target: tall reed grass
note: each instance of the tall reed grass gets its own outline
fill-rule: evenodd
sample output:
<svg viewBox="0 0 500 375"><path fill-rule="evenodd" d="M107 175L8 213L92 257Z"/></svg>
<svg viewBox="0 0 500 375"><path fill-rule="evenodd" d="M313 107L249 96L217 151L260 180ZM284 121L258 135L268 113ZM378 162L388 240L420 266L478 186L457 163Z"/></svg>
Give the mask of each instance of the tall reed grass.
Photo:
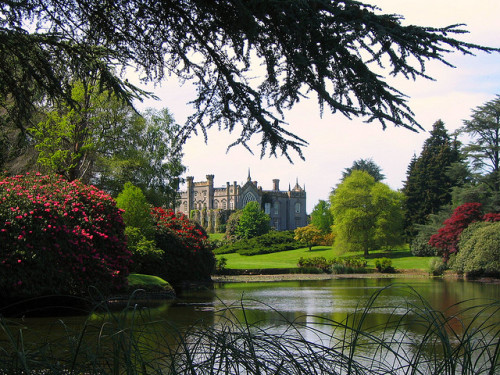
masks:
<svg viewBox="0 0 500 375"><path fill-rule="evenodd" d="M382 306L384 289L377 290L366 303L340 322L318 317L304 316L291 322L282 315L279 324L264 327L258 322L250 322L247 318L244 299L236 306L229 306L217 312L217 322L206 325L202 322L188 327L179 327L165 320L155 320L148 310L131 303L122 311L89 314L83 325L77 329L67 326L65 336L57 338L40 338L37 342L25 340L26 329L22 321L0 318L0 374L256 374L500 374L500 368L500 301L468 301L451 307L448 313L433 310L428 303L413 290L408 287L409 299L397 306ZM369 313L387 312L389 317L382 323L370 326L366 323Z"/></svg>

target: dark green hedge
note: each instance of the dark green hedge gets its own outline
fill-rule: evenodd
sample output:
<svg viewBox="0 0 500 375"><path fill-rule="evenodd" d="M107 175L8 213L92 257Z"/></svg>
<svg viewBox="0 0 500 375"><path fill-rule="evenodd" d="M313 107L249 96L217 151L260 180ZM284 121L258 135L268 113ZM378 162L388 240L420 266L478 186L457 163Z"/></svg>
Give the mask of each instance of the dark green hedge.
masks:
<svg viewBox="0 0 500 375"><path fill-rule="evenodd" d="M303 245L294 240L294 235L293 231L273 231L264 235L248 239L243 239L231 244L220 247L214 250L214 254L240 253L239 254L248 256L253 255L264 254L297 249L303 247Z"/></svg>

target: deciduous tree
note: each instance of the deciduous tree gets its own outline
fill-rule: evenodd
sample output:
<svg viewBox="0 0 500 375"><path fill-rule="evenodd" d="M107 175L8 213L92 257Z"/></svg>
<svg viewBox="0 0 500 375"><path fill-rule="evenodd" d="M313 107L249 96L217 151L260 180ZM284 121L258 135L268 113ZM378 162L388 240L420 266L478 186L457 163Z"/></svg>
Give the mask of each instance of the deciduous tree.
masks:
<svg viewBox="0 0 500 375"><path fill-rule="evenodd" d="M261 208L258 202L249 202L243 209L236 229L235 234L241 238L250 238L262 235L267 233L270 229L270 218Z"/></svg>
<svg viewBox="0 0 500 375"><path fill-rule="evenodd" d="M311 251L313 246L317 245L323 238L322 232L312 224L310 224L304 227L296 228L294 232L294 239L304 244L308 247L309 251Z"/></svg>
<svg viewBox="0 0 500 375"><path fill-rule="evenodd" d="M330 208L330 203L324 200L320 200L313 209L311 213L311 224L316 228L320 230L323 234L327 234L331 232L331 227L333 224L333 219Z"/></svg>
<svg viewBox="0 0 500 375"><path fill-rule="evenodd" d="M391 190L387 185L376 181L367 172L355 170L338 186L331 198L331 207L335 224L334 228L336 236L334 247L340 250L355 251L363 250L365 257L374 248L399 244L402 242L401 232L402 228L402 194Z"/></svg>
<svg viewBox="0 0 500 375"><path fill-rule="evenodd" d="M120 124L112 132L96 161L91 181L97 186L115 195L119 192L124 183L129 181L141 188L149 203L158 207L175 207L178 188L182 180L180 176L186 170L182 162L182 146L178 138L179 126L174 120L167 108L160 110L149 109L140 115L136 115Z"/></svg>

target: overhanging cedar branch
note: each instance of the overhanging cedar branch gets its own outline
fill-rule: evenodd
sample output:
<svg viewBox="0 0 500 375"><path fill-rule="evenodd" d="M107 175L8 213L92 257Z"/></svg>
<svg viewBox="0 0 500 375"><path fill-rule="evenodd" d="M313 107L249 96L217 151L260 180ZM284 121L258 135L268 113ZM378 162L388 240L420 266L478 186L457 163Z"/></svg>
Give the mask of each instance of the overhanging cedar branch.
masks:
<svg viewBox="0 0 500 375"><path fill-rule="evenodd" d="M408 105L404 94L390 85L376 71L412 79L420 77L432 79L426 72L426 62L436 60L451 66L444 56L454 51L472 55L474 51L499 52L499 48L491 48L463 42L452 37L467 32L458 25L437 28L403 25L401 16L380 13L378 8L355 1L312 0L308 1L228 0L223 1L187 0L166 1L136 0L107 1L97 0L32 0L3 2L0 6L0 84L1 105L9 109L10 118L21 126L29 117L36 100L60 98L68 99L69 83L90 72L100 74L102 90L107 89L127 101L150 95L122 79L125 67L133 67L143 73L146 81L159 81L170 75L193 82L197 88L197 97L193 102L196 111L188 120L180 136L185 138L199 129L206 135L206 130L214 126L231 132L240 130L234 144L242 144L250 150L247 142L256 134L261 133L261 156L282 154L289 158L291 149L302 157L301 149L308 143L286 130L284 113L307 95L316 95L321 113L325 108L349 117L362 117L368 122L379 121L384 129L390 123L415 131L421 129ZM257 78L258 66L262 66L263 73Z"/></svg>

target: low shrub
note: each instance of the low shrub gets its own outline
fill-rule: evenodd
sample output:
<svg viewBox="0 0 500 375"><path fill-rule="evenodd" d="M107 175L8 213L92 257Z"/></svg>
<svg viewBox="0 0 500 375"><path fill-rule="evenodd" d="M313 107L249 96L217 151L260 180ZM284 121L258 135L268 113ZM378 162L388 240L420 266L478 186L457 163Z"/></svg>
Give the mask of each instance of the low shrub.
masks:
<svg viewBox="0 0 500 375"><path fill-rule="evenodd" d="M91 286L95 286L103 293L121 290L127 285L128 268L131 256L126 247L124 225L120 211L111 197L93 186L88 186L78 181L69 182L59 176L26 175L22 176L7 177L0 180L0 300L5 301L12 299L55 294L60 294L81 296L86 294Z"/></svg>
<svg viewBox="0 0 500 375"><path fill-rule="evenodd" d="M378 271L382 273L394 273L395 269L392 265L392 260L388 258L381 258L375 260L375 266Z"/></svg>
<svg viewBox="0 0 500 375"><path fill-rule="evenodd" d="M447 264L442 258L438 257L432 257L429 263L429 272L434 276L439 276L443 275L445 270L449 269Z"/></svg>
<svg viewBox="0 0 500 375"><path fill-rule="evenodd" d="M301 257L298 262L297 266L301 269L309 269L314 268L325 273L343 274L350 273L365 273L367 262L364 258L358 257L340 257L329 259L324 258L326 257L317 257L305 258Z"/></svg>
<svg viewBox="0 0 500 375"><path fill-rule="evenodd" d="M457 254L454 262L453 267L456 272L464 274L470 277L485 276L500 276L500 222L495 222L487 222L477 223L470 226L463 232L459 244L460 251Z"/></svg>
<svg viewBox="0 0 500 375"><path fill-rule="evenodd" d="M227 258L223 257L221 257L217 259L216 258L215 273L220 275L225 273L226 272Z"/></svg>

